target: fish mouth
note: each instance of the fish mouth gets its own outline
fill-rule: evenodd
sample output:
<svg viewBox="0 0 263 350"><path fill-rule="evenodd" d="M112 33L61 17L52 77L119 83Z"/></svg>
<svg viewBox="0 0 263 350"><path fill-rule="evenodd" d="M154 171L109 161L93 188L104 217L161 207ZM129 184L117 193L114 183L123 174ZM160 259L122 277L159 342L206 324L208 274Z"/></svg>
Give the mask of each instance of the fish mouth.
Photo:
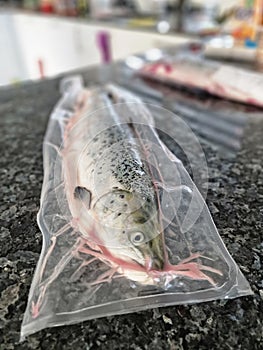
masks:
<svg viewBox="0 0 263 350"><path fill-rule="evenodd" d="M164 269L165 262L165 258L162 239L161 235L159 233L159 235L147 243L146 247L142 247L141 251L144 256L145 260L145 266L148 271L153 270L159 270L159 271Z"/></svg>

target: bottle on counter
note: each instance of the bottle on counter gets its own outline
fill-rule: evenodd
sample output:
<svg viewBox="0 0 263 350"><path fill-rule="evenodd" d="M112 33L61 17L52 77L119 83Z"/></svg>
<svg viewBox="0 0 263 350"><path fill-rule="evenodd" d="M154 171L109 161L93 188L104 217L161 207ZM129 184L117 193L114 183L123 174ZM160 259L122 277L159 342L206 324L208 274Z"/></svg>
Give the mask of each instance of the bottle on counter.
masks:
<svg viewBox="0 0 263 350"><path fill-rule="evenodd" d="M84 17L88 14L89 10L89 1L87 0L77 0L76 4L77 10L77 12L80 17Z"/></svg>
<svg viewBox="0 0 263 350"><path fill-rule="evenodd" d="M39 7L40 12L47 13L53 13L54 11L54 0L40 0Z"/></svg>

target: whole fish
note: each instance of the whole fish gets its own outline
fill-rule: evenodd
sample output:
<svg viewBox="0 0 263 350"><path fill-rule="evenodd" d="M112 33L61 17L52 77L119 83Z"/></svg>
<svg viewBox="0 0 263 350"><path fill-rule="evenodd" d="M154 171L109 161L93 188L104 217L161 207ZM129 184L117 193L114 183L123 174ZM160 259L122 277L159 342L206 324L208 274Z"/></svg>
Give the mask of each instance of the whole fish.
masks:
<svg viewBox="0 0 263 350"><path fill-rule="evenodd" d="M109 267L108 271L102 273L91 285L109 282L116 276L125 277L140 284L155 285L166 288L169 282L180 276L197 280L204 280L214 285L214 280L202 271L207 271L222 276L221 271L193 260L205 257L196 252L174 266L169 262L165 240L163 223L164 215L161 204L161 197L166 184L159 181L158 174L159 163L155 165L151 141L157 141L167 157L174 162L175 156L159 141L150 112L144 106L140 99L122 89L112 85L101 87L82 91L77 99L75 113L68 121L63 133L63 144L59 154L59 161L62 165L63 186L64 190L62 200L65 205L64 193L73 219L51 237L51 243L45 255L39 275L40 285L37 299L32 301L31 312L33 318L37 318L48 288L55 280L72 258L80 253L87 257L78 269L86 267L95 260L99 260ZM56 244L57 237L67 232L70 227L81 234L74 246L65 253L47 279L42 280L48 259Z"/></svg>
<svg viewBox="0 0 263 350"><path fill-rule="evenodd" d="M146 63L139 72L140 75L149 79L174 87L182 86L197 90L209 92L208 93L225 99L262 107L262 93L263 75L257 72L253 72L234 66L222 64L194 56L189 55L174 57L172 59L150 63Z"/></svg>
<svg viewBox="0 0 263 350"><path fill-rule="evenodd" d="M96 249L103 253L102 259L110 261L112 265L118 266L118 271L128 275L132 279L147 283L153 279L148 276L147 270L163 270L165 262L165 253L158 213L157 195L154 186L152 176L139 136L136 132L135 123L131 118L134 112L120 114L120 108L115 108L113 103L122 101L118 94L118 89L111 86L86 91L76 113L71 122L65 136L63 155L64 162L65 184L70 210L74 218L77 218L79 230L88 241L94 243ZM145 123L151 121L143 119ZM98 108L94 112L94 106ZM143 118L147 118L145 112Z"/></svg>
<svg viewBox="0 0 263 350"><path fill-rule="evenodd" d="M150 152L140 134L140 126L138 122L146 124L150 127L151 132L155 134L151 115L138 98L112 85L89 90L81 95L75 115L71 120L65 134L63 155L65 186L69 207L73 217L77 222L78 229L86 240L80 248L81 252L93 255L108 264L113 270L135 281L145 284L155 284L164 279L174 279L178 274L195 279L204 279L213 284L213 279L201 272L202 269L221 274L218 270L195 263L187 264L190 260L198 258L197 254L176 266L169 264L165 247L164 232L162 225L159 190L155 183L152 167L147 159ZM135 104L126 103L132 100Z"/></svg>

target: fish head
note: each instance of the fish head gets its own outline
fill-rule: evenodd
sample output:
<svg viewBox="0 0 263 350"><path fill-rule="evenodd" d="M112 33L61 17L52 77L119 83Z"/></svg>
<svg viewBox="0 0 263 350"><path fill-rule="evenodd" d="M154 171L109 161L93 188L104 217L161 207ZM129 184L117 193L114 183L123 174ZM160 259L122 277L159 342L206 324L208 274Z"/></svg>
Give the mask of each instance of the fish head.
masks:
<svg viewBox="0 0 263 350"><path fill-rule="evenodd" d="M139 258L138 261L148 270L163 270L165 262L165 258L163 236L161 231L158 216L159 218L158 212L154 212L153 207L152 209L148 202L147 205L143 205L138 209L130 214L129 220L129 227L127 230L127 236L132 250L134 250L136 254Z"/></svg>
<svg viewBox="0 0 263 350"><path fill-rule="evenodd" d="M113 255L125 260L135 262L142 266L147 270L162 270L165 263L165 253L162 233L160 228L159 215L155 199L141 194L119 189L110 192L99 199L94 208L96 212L97 221L99 226L97 230L100 240Z"/></svg>

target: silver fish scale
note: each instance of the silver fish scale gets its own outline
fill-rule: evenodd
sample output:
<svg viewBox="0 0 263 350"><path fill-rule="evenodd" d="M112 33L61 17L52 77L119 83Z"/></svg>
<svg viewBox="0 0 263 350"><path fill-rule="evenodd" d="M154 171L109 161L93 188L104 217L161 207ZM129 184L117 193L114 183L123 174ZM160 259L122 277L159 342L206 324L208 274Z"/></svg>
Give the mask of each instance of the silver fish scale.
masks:
<svg viewBox="0 0 263 350"><path fill-rule="evenodd" d="M154 196L153 186L149 172L148 166L143 162L139 163L133 156L135 145L125 143L121 149L122 150L121 159L117 159L117 161L111 163L111 169L113 174L124 187L128 190L137 192L141 194L144 200L153 200Z"/></svg>

